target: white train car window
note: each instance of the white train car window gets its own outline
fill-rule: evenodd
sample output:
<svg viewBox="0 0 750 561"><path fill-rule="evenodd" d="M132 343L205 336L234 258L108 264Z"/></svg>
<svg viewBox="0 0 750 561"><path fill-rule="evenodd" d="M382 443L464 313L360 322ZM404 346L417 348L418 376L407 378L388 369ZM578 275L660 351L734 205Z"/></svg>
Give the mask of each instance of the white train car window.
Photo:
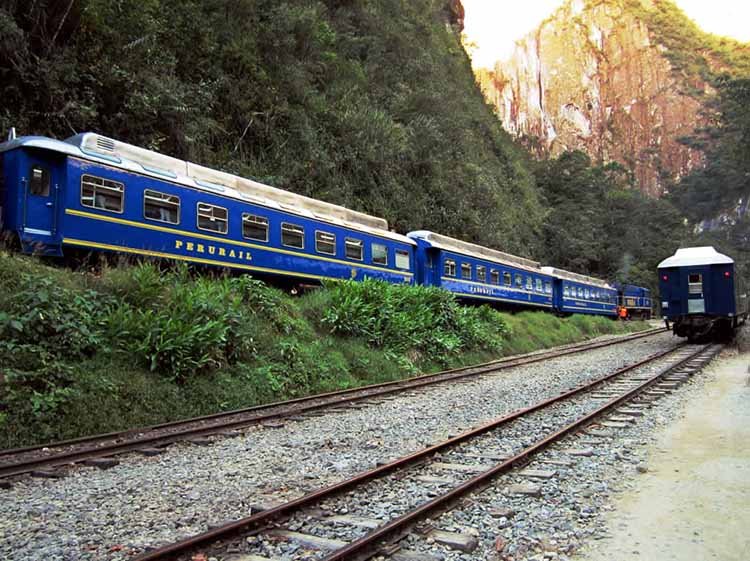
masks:
<svg viewBox="0 0 750 561"><path fill-rule="evenodd" d="M268 218L247 213L242 213L242 227L243 237L258 241L267 242L269 238L269 223Z"/></svg>
<svg viewBox="0 0 750 561"><path fill-rule="evenodd" d="M512 277L511 273L507 272L503 272L503 284L508 287L512 286Z"/></svg>
<svg viewBox="0 0 750 561"><path fill-rule="evenodd" d="M336 251L336 235L331 233L320 231L315 231L316 252L331 255L335 255Z"/></svg>
<svg viewBox="0 0 750 561"><path fill-rule="evenodd" d="M536 291L539 292L543 292L543 282L541 279L537 278L536 281Z"/></svg>
<svg viewBox="0 0 750 561"><path fill-rule="evenodd" d="M477 266L477 277L478 281L482 282L486 282L486 267L484 266Z"/></svg>
<svg viewBox="0 0 750 561"><path fill-rule="evenodd" d="M466 263L462 263L461 266L461 278L467 280L471 280L472 276L472 269L471 265Z"/></svg>
<svg viewBox="0 0 750 561"><path fill-rule="evenodd" d="M492 284L500 285L500 275L498 270L492 269L490 273L490 279Z"/></svg>
<svg viewBox="0 0 750 561"><path fill-rule="evenodd" d="M289 247L300 249L304 249L304 228L298 225L289 223L281 223L281 239L282 245Z"/></svg>
<svg viewBox="0 0 750 561"><path fill-rule="evenodd" d="M533 290L533 279L529 276L527 276L526 279L526 289L530 291Z"/></svg>
<svg viewBox="0 0 750 561"><path fill-rule="evenodd" d="M550 281L546 281L545 284L545 293L548 294L552 294L552 285Z"/></svg>
<svg viewBox="0 0 750 561"><path fill-rule="evenodd" d="M703 294L702 278L702 274L689 274L688 283L688 294Z"/></svg>
<svg viewBox="0 0 750 561"><path fill-rule="evenodd" d="M122 213L124 209L124 184L122 183L90 175L83 175L81 178L81 202L82 206L99 209L111 212Z"/></svg>
<svg viewBox="0 0 750 561"><path fill-rule="evenodd" d="M395 266L400 269L410 269L410 261L409 252L404 250L396 250L395 255ZM455 275L455 262L453 267L453 275Z"/></svg>
<svg viewBox="0 0 750 561"><path fill-rule="evenodd" d="M446 259L444 263L444 272L445 276L449 276L454 277L456 276L456 262L451 259Z"/></svg>
<svg viewBox="0 0 750 561"><path fill-rule="evenodd" d="M228 211L226 208L199 202L197 205L197 225L198 229L224 234L228 233Z"/></svg>
<svg viewBox="0 0 750 561"><path fill-rule="evenodd" d="M347 258L355 260L362 261L363 259L363 252L364 244L362 240L347 237L345 240L345 254Z"/></svg>
<svg viewBox="0 0 750 561"><path fill-rule="evenodd" d="M516 274L515 277L515 286L518 288L522 288L523 286L523 276L519 274Z"/></svg>
<svg viewBox="0 0 750 561"><path fill-rule="evenodd" d="M378 265L387 266L388 262L388 257L387 248L384 244L373 243L371 247L372 249L372 259L373 263Z"/></svg>
<svg viewBox="0 0 750 561"><path fill-rule="evenodd" d="M146 189L144 192L144 218L151 220L173 224L179 224L180 220L180 198L177 196Z"/></svg>

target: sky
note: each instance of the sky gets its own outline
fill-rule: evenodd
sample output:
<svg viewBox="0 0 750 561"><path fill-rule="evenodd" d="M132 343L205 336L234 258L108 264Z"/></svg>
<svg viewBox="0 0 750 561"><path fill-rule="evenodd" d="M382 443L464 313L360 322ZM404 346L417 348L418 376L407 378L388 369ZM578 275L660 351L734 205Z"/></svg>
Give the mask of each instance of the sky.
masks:
<svg viewBox="0 0 750 561"><path fill-rule="evenodd" d="M564 0L462 0L465 7L465 31L470 41L478 46L473 56L474 67L493 67L496 60L509 58L515 41L525 35L563 4ZM705 31L750 43L750 0L675 0L676 4Z"/></svg>

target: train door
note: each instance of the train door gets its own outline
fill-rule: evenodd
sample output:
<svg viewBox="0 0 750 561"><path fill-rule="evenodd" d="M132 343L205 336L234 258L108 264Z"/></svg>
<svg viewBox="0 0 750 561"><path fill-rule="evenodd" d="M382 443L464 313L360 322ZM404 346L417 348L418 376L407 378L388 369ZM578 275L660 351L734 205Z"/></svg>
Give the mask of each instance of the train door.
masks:
<svg viewBox="0 0 750 561"><path fill-rule="evenodd" d="M57 236L57 209L62 181L63 167L60 163L39 158L33 155L27 155L20 173L22 188L21 236L24 244L32 244L37 245L33 251L39 251L38 243L45 244Z"/></svg>
<svg viewBox="0 0 750 561"><path fill-rule="evenodd" d="M687 314L703 314L706 312L705 297L706 294L705 285L709 280L707 273L709 272L707 268L695 268L687 269L686 273L687 277Z"/></svg>

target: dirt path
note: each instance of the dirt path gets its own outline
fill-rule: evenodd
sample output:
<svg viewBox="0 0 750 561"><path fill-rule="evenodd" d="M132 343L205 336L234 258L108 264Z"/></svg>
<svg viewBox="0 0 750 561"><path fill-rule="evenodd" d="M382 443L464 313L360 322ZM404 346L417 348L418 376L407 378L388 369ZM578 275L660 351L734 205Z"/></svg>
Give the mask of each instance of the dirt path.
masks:
<svg viewBox="0 0 750 561"><path fill-rule="evenodd" d="M685 413L665 430L651 450L647 473L641 475L637 489L619 497L607 522L613 538L594 543L591 548L574 558L581 561L680 560L696 560L747 561L750 557L750 353L743 353L720 361L703 374L708 377L702 390L691 397L685 408Z"/></svg>

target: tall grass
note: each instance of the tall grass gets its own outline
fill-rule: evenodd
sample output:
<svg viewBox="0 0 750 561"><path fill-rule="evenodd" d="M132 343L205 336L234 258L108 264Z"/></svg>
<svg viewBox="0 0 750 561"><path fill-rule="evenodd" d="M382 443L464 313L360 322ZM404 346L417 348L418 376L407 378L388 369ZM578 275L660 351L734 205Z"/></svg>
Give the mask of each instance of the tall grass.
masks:
<svg viewBox="0 0 750 561"><path fill-rule="evenodd" d="M527 312L511 315L486 307L461 306L449 293L430 288L392 285L376 281L331 283L297 299L248 277L197 274L185 266L166 268L152 263L107 267L91 275L48 266L35 259L0 252L0 447L9 447L143 425L389 380L574 341L624 328L619 324L602 318L575 317L563 320L546 313Z"/></svg>

